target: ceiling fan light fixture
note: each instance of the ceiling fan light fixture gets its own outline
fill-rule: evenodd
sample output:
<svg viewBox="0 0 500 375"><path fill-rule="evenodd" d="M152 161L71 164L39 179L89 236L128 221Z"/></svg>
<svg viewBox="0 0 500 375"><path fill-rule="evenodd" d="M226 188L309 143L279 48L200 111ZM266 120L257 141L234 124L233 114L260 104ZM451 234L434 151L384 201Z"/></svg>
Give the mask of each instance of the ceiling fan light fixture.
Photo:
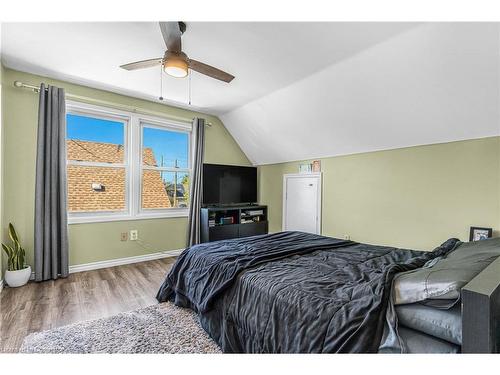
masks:
<svg viewBox="0 0 500 375"><path fill-rule="evenodd" d="M163 68L166 74L178 78L183 78L187 76L188 72L188 64L186 60L179 58L168 58L165 62Z"/></svg>
<svg viewBox="0 0 500 375"><path fill-rule="evenodd" d="M167 49L164 54L163 58L156 58L138 61L119 66L123 69L130 71L146 68L154 67L160 65L161 69L168 75L178 78L183 78L189 75L189 70L197 72L209 77L228 83L232 81L235 77L219 69L199 61L189 58L182 50L182 45L181 38L186 29L186 23L170 21L168 22L159 22L160 30Z"/></svg>

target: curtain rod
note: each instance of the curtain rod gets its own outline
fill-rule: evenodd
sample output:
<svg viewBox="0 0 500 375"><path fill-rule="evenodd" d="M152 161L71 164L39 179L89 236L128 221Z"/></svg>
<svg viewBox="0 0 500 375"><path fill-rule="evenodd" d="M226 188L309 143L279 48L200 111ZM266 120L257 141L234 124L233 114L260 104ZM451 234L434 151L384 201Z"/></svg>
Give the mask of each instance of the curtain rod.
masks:
<svg viewBox="0 0 500 375"><path fill-rule="evenodd" d="M139 109L135 107L127 105L118 104L102 100L96 99L90 97L82 96L66 93L65 96L69 99L82 102L86 102L90 104L98 104L113 108L118 109L126 110L130 112L148 115L152 115L166 118L174 120L186 122L190 122L192 119L184 117L172 115L167 115L161 112ZM40 93L40 88L36 86L24 83L16 80L13 87L27 89L32 91L36 93ZM213 123L207 122L204 124L208 127L211 127Z"/></svg>

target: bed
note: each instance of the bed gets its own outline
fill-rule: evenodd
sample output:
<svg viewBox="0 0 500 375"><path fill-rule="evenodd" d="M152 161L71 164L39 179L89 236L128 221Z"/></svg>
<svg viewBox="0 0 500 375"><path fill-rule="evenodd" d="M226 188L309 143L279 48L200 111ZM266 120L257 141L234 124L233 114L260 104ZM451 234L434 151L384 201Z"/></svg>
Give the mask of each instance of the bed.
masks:
<svg viewBox="0 0 500 375"><path fill-rule="evenodd" d="M462 245L458 239L450 239L431 252L426 252L360 243L299 232L283 232L274 234L201 244L187 249L180 255L158 292L157 299L161 302L169 300L182 307L190 308L197 312L202 326L226 353L348 353L413 352L419 349L401 343L422 343L424 338L434 340L432 347L438 352L459 352L462 345L440 347L444 340L413 328L400 326L397 318L402 306L422 305L423 300L397 304L393 286L396 275L413 275L415 271L432 268Z"/></svg>

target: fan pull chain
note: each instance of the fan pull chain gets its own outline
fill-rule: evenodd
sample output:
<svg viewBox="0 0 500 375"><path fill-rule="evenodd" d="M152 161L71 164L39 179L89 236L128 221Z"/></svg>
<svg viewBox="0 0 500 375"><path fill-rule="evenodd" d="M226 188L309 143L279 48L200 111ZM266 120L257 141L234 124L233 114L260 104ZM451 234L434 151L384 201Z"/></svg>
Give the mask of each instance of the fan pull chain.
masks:
<svg viewBox="0 0 500 375"><path fill-rule="evenodd" d="M163 91L163 76L162 71L163 67L164 66L160 65L160 93L159 100L162 101L164 100L163 95L162 97Z"/></svg>
<svg viewBox="0 0 500 375"><path fill-rule="evenodd" d="M191 79L192 71L193 70L189 69L189 73L188 92L189 97L188 100L188 104L191 105Z"/></svg>

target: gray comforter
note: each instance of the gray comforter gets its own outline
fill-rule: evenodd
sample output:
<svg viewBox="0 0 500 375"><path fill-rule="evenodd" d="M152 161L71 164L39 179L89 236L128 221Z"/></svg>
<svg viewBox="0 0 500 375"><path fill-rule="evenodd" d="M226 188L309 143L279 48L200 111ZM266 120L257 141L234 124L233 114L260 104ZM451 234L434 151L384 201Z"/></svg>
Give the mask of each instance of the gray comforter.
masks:
<svg viewBox="0 0 500 375"><path fill-rule="evenodd" d="M369 245L298 232L285 232L275 234L202 244L186 249L178 259L156 296L159 301L173 300L179 306L192 308L199 313L202 326L221 347L224 352L282 353L317 352L377 352L382 337L385 313L393 277L398 272L410 270L421 266L431 259L451 251L456 240L449 240L433 252L424 252Z"/></svg>

